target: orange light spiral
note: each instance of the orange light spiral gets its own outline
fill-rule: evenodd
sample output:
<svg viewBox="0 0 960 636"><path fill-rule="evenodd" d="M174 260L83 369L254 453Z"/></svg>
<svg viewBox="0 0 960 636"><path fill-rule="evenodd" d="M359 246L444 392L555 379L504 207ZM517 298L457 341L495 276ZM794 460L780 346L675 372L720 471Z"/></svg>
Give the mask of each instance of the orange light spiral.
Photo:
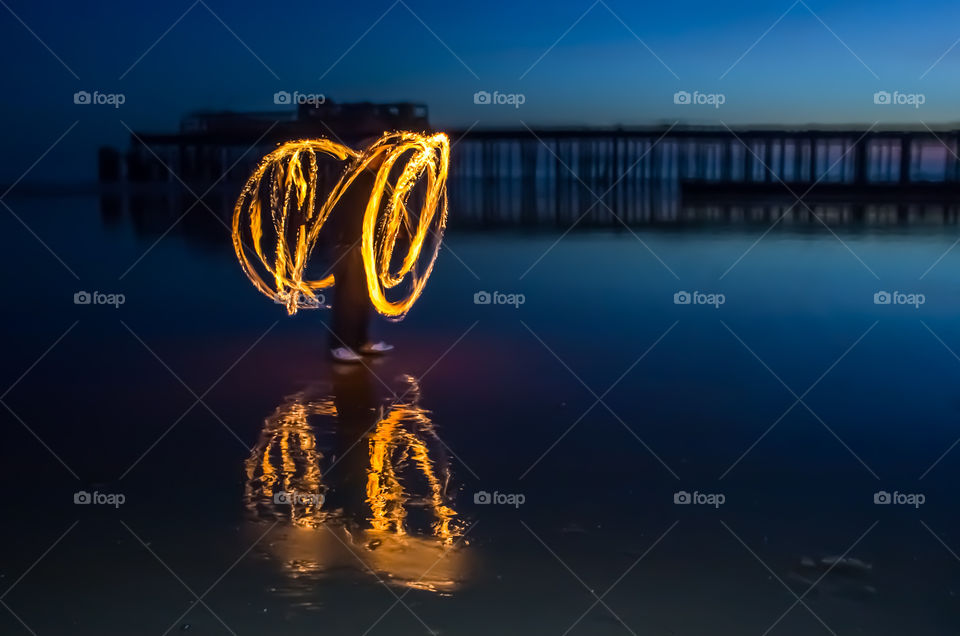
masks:
<svg viewBox="0 0 960 636"><path fill-rule="evenodd" d="M438 253L447 216L446 182L449 162L449 140L443 132L428 136L411 132L386 133L361 153L325 138L287 142L265 156L246 183L235 205L232 226L233 245L244 272L259 291L285 306L290 316L303 308L316 308L323 303L318 291L335 285L333 274L314 280L306 278L307 264L323 228L339 200L362 172L369 170L375 175L373 188L364 211L336 209L336 214L363 214L360 243L368 292L372 305L381 314L395 320L402 319L421 295ZM326 198L316 191L322 157L351 162ZM407 205L416 185L425 178L419 214L413 213ZM406 284L407 292L391 299L387 292ZM431 235L434 241L423 264L421 257ZM399 243L406 246L406 253L396 259L394 251ZM270 218L270 226L265 233L265 216Z"/></svg>

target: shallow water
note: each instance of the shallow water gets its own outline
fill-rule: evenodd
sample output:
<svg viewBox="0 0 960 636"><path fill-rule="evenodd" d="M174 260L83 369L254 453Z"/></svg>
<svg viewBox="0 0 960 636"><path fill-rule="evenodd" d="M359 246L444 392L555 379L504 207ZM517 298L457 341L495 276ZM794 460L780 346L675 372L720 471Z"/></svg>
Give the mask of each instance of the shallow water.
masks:
<svg viewBox="0 0 960 636"><path fill-rule="evenodd" d="M362 369L337 373L324 358L323 310L290 317L251 288L234 261L225 230L189 220L156 242L175 218L103 219L96 198L9 198L8 203L66 266L9 214L0 221L7 239L5 353L1 367L7 479L0 554L1 633L122 634L187 630L198 633L486 633L691 634L788 634L948 634L958 623L960 529L953 485L958 473L960 346L958 262L957 229L801 231L760 226L558 233L451 232L424 295L405 322L379 326L397 352ZM80 290L126 295L120 307L73 304ZM925 295L922 306L874 304L880 291ZM120 506L74 504L77 491L124 495ZM724 294L721 306L674 304L675 293ZM874 504L877 491L925 496L920 506ZM278 485L324 499L292 506L272 500ZM475 293L523 294L523 305L474 304ZM675 505L680 492L723 495L720 505ZM828 567L821 558L857 558L863 567ZM498 495L514 503L477 503L480 491Z"/></svg>

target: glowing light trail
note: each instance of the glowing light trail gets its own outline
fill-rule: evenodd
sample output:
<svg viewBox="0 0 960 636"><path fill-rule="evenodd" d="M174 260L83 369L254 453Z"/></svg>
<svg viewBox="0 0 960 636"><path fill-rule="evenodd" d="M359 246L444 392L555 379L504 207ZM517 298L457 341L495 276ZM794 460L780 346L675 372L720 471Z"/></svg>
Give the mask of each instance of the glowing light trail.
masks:
<svg viewBox="0 0 960 636"><path fill-rule="evenodd" d="M291 316L303 308L315 308L322 304L317 292L335 285L333 274L314 280L307 278L306 269L311 254L331 214L363 214L360 242L368 292L374 308L381 314L397 321L403 318L421 294L435 262L447 216L446 182L449 162L449 140L443 132L428 136L411 132L386 133L362 152L324 138L287 142L265 156L244 187L234 208L232 231L234 247L243 270L259 291L284 305ZM374 184L364 211L335 208L338 202L364 171L374 174ZM316 191L324 157L350 162L326 198ZM416 191L422 202L416 214L408 206L413 192L422 179L425 187ZM391 293L387 292L403 285L407 287L406 293ZM394 255L399 244L405 247L406 254ZM265 234L265 217L269 217L270 226ZM435 238L427 248L428 236Z"/></svg>

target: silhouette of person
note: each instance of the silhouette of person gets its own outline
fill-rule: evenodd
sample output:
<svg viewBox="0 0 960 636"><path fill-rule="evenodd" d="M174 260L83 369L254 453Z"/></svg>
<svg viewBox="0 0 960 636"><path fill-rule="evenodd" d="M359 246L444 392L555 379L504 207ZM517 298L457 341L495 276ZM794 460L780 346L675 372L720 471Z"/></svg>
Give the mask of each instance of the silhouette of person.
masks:
<svg viewBox="0 0 960 636"><path fill-rule="evenodd" d="M329 348L332 358L338 362L353 363L360 362L363 355L384 354L394 347L382 341L373 343L369 339L369 326L374 310L368 294L361 247L361 240L364 214L372 191L379 164L375 160L355 178L332 211L328 222L332 225L334 272L335 283Z"/></svg>

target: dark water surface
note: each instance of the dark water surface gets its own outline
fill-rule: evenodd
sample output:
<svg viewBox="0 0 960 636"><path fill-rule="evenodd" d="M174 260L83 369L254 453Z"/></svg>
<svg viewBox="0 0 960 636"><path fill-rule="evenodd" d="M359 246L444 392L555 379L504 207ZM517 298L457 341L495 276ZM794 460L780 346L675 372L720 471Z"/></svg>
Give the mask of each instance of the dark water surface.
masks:
<svg viewBox="0 0 960 636"><path fill-rule="evenodd" d="M6 240L4 350L0 375L6 480L0 556L0 633L75 634L223 633L252 634L819 634L954 634L960 624L960 518L956 504L960 427L960 248L943 256L960 234L957 228L893 230L776 228L764 236L766 225L630 232L450 233L425 294L405 322L380 328L397 352L364 368L337 372L325 358L324 310L291 317L254 291L235 262L226 231L189 232L190 219L150 248L175 218L103 222L96 198L10 198L7 202L66 267L8 212L0 218ZM121 307L73 304L78 291L125 294ZM880 291L923 294L922 306L874 304ZM725 295L721 307L673 303L681 291ZM473 303L480 291L524 295L521 307ZM124 495L120 506L73 503L77 492ZM679 492L722 495L720 506L674 504ZM923 495L920 506L873 503L879 492ZM281 489L319 497L291 506L273 499ZM477 503L480 491L512 496L523 504Z"/></svg>

